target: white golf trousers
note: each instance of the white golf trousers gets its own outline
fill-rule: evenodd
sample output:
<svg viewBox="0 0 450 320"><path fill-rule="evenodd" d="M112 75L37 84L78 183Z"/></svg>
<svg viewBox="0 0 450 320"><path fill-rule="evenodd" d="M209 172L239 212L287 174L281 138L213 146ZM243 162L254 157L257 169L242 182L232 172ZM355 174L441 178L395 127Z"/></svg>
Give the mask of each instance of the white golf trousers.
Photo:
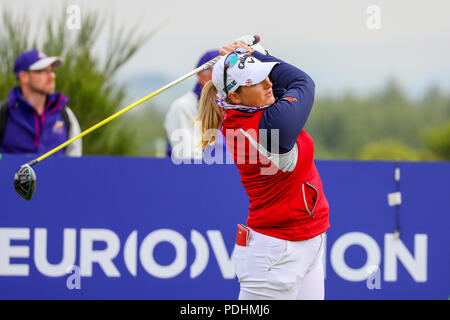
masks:
<svg viewBox="0 0 450 320"><path fill-rule="evenodd" d="M324 300L324 276L322 258L325 238L323 233L311 239L303 241L289 241L272 237L250 230L250 240L248 246L235 245L232 257L236 274L240 283L240 289L239 300L257 300L261 299L292 300Z"/></svg>

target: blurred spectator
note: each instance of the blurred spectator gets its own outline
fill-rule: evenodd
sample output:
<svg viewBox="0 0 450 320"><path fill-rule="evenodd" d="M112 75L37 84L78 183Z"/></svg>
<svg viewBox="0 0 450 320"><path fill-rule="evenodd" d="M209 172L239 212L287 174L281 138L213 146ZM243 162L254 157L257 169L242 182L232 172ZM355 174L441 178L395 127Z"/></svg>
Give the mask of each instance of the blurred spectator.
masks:
<svg viewBox="0 0 450 320"><path fill-rule="evenodd" d="M15 61L14 72L19 84L10 91L8 100L0 103L0 153L21 154L43 154L51 150L67 140L72 138L80 133L80 126L74 114L67 106L68 98L61 93L55 92L55 75L54 70L62 65L62 60L58 57L48 57L39 50L30 50L20 54ZM81 138L55 154L81 157L82 151Z"/></svg>
<svg viewBox="0 0 450 320"><path fill-rule="evenodd" d="M222 134L220 132L216 138L216 143L202 151L201 144L199 123L194 123L200 113L198 107L202 89L205 84L211 79L212 70L211 68L198 73L198 81L193 90L180 97L172 103L166 115L164 125L168 142L167 155L177 159L205 159L215 156L215 151L221 151L225 163L226 151L226 146L224 143ZM206 52L200 59L197 64L196 68L221 54L216 50L212 50Z"/></svg>

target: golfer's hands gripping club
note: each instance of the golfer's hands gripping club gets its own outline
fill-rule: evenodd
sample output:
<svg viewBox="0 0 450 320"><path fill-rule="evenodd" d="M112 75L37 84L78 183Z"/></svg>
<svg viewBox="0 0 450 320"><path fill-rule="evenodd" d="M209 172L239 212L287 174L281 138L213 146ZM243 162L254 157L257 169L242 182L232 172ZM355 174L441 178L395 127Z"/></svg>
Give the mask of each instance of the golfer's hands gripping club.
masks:
<svg viewBox="0 0 450 320"><path fill-rule="evenodd" d="M241 48L245 49L250 52L248 53L253 53L255 50L259 52L262 52L259 50L261 50L265 51L261 53L266 54L266 52L262 47L258 47L258 45L260 41L260 37L257 35L250 35L242 37L227 45L224 45L219 51L221 55L225 55L233 51L237 48ZM258 50L255 49L257 48Z"/></svg>
<svg viewBox="0 0 450 320"><path fill-rule="evenodd" d="M253 50L261 53L265 55L268 53L267 50L264 49L261 44L260 39L258 35L245 35L247 36L243 36L235 40L235 42L239 42L244 44L248 46L251 46Z"/></svg>

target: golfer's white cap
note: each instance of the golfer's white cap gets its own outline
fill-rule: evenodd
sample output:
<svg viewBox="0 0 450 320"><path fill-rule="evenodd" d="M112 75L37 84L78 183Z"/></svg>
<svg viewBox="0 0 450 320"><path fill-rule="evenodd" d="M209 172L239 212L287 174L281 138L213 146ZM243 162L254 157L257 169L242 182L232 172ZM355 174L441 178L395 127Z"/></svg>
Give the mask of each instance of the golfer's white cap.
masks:
<svg viewBox="0 0 450 320"><path fill-rule="evenodd" d="M237 48L234 52L221 57L213 67L212 78L213 83L217 90L220 98L226 97L226 92L234 92L239 86L251 86L262 82L270 73L275 65L280 64L277 62L262 62L248 53L245 49ZM227 91L225 89L224 78L225 66L226 68L226 81Z"/></svg>

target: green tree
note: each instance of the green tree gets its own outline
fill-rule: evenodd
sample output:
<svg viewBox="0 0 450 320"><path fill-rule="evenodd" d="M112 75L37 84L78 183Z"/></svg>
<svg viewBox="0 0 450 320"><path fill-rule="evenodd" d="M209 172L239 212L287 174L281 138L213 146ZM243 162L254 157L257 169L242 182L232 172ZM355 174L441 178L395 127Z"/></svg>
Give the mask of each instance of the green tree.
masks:
<svg viewBox="0 0 450 320"><path fill-rule="evenodd" d="M108 18L95 12L89 12L83 13L80 29L76 30L69 30L65 25L67 17L64 8L59 15L51 14L40 23L44 28L33 33L26 13L18 15L7 9L3 10L0 25L0 100L6 99L10 89L18 84L12 71L14 62L18 54L26 50L37 48L49 55L55 55L63 57L64 65L56 71L56 90L62 92L69 97L69 105L76 115L83 131L121 109L126 95L126 87L117 85L114 77L119 69L145 44L156 31L156 28L142 36L136 36L138 27L127 28L123 26L115 26L114 21L109 18L109 36L107 40L107 46L101 58L93 53L104 39L99 36L104 33ZM133 155L138 146L135 138L135 130L133 126L125 123L124 119L118 118L83 138L83 154L100 155Z"/></svg>
<svg viewBox="0 0 450 320"><path fill-rule="evenodd" d="M389 160L412 161L418 161L422 159L421 153L418 151L408 146L403 143L393 140L385 140L366 144L362 149L359 158L365 160Z"/></svg>
<svg viewBox="0 0 450 320"><path fill-rule="evenodd" d="M436 155L437 159L442 160L450 161L450 120L443 126L430 129L424 133L424 141L425 145L432 153Z"/></svg>
<svg viewBox="0 0 450 320"><path fill-rule="evenodd" d="M432 85L421 99L409 100L395 80L389 80L383 89L371 94L356 96L351 91L341 96L316 96L316 101L305 129L310 132L316 144L316 158L339 159L394 159L399 157L405 160L429 160L433 161L443 157L429 150L432 142L424 142L424 132L443 125L450 117L450 97ZM399 148L397 156L395 148ZM388 143L383 147L383 141Z"/></svg>

